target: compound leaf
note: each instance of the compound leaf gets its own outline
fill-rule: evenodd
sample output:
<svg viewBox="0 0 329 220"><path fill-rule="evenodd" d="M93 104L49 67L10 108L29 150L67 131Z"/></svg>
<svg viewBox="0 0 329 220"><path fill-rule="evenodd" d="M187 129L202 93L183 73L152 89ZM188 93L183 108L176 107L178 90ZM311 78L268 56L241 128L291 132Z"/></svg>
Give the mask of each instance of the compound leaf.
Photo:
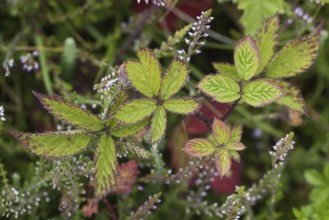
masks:
<svg viewBox="0 0 329 220"><path fill-rule="evenodd" d="M220 176L222 177L224 176L228 176L230 175L231 163L231 159L229 151L225 149L221 148L217 150L215 154L215 160L217 171L218 171Z"/></svg>
<svg viewBox="0 0 329 220"><path fill-rule="evenodd" d="M31 152L44 157L51 158L61 158L69 156L80 152L86 148L88 143L89 143L90 137L86 134L79 131L63 131L59 132L37 133L35 134L10 131L11 134Z"/></svg>
<svg viewBox="0 0 329 220"><path fill-rule="evenodd" d="M240 151L245 149L246 148L245 145L240 142L230 142L225 145L225 149L236 151Z"/></svg>
<svg viewBox="0 0 329 220"><path fill-rule="evenodd" d="M277 37L278 39L277 33L279 26L279 19L278 15L276 15L266 19L263 23L263 25L257 30L256 37L256 43L259 49L260 55L260 63L259 67L257 71L257 75L261 73L274 55L274 50L277 43Z"/></svg>
<svg viewBox="0 0 329 220"><path fill-rule="evenodd" d="M132 135L136 133L142 129L148 124L148 120L142 120L142 121L135 123L137 124L128 125L126 124L116 128L115 129L111 131L111 134L117 137L124 138L122 137L126 137Z"/></svg>
<svg viewBox="0 0 329 220"><path fill-rule="evenodd" d="M259 50L254 40L254 39L249 36L242 38L237 44L236 44L234 52L234 60L236 68L238 74L240 79L244 80L248 80L254 76L259 66L260 60Z"/></svg>
<svg viewBox="0 0 329 220"><path fill-rule="evenodd" d="M44 108L48 110L48 112L57 118L67 123L86 130L93 131L98 131L104 128L104 122L96 116L68 101L58 96L53 96L51 97L35 92L32 93L39 99L42 104Z"/></svg>
<svg viewBox="0 0 329 220"><path fill-rule="evenodd" d="M231 135L231 130L229 126L222 121L219 120L215 118L213 122L212 129L212 134L215 139L218 143L218 144L222 144L226 143L229 139Z"/></svg>
<svg viewBox="0 0 329 220"><path fill-rule="evenodd" d="M287 43L285 47L274 57L270 63L267 68L266 75L271 78L284 78L294 76L301 73L306 71L313 64L315 59L317 55L317 52L319 48L319 40L320 36L317 29L317 31L307 36L293 40Z"/></svg>
<svg viewBox="0 0 329 220"><path fill-rule="evenodd" d="M242 126L237 126L233 128L231 132L231 136L230 137L229 142L240 142L242 135Z"/></svg>
<svg viewBox="0 0 329 220"><path fill-rule="evenodd" d="M221 74L229 77L235 80L236 81L240 81L239 75L237 74L235 66L232 65L227 63L213 63L214 68Z"/></svg>
<svg viewBox="0 0 329 220"><path fill-rule="evenodd" d="M166 122L167 118L166 117L166 113L164 107L161 106L160 105L154 113L153 118L152 116L151 129L152 143L159 141L164 135L166 127Z"/></svg>
<svg viewBox="0 0 329 220"><path fill-rule="evenodd" d="M229 152L231 159L235 160L236 162L240 162L240 156L238 152L236 151L230 150Z"/></svg>
<svg viewBox="0 0 329 220"><path fill-rule="evenodd" d="M155 110L157 106L156 105L156 101L151 99L140 99L132 101L126 104L116 113L114 117L123 122L128 123L134 123L143 119L151 115Z"/></svg>
<svg viewBox="0 0 329 220"><path fill-rule="evenodd" d="M158 60L156 59L154 54L148 49L141 49L137 52L138 58L139 56L139 61L135 60L130 60L125 63L125 69L128 75L128 77L134 87L140 92L146 96L149 97L157 96L161 86L161 68Z"/></svg>
<svg viewBox="0 0 329 220"><path fill-rule="evenodd" d="M254 34L263 21L265 19L276 14L277 13L283 13L284 11L284 1L282 0L239 0L238 3L238 9L240 9L244 11L244 12L240 20L240 21L243 25L245 28L246 33L250 34Z"/></svg>
<svg viewBox="0 0 329 220"><path fill-rule="evenodd" d="M243 92L242 99L250 105L254 106L255 107L260 107L275 101L279 99L283 94L283 93L280 87L274 83L264 80L257 80L247 84L243 89Z"/></svg>
<svg viewBox="0 0 329 220"><path fill-rule="evenodd" d="M274 82L279 85L283 90L285 94L285 95L278 99L276 102L287 107L288 108L292 110L300 112L304 114L307 114L307 110L306 109L304 100L301 94L300 93L299 89L286 82L277 80Z"/></svg>
<svg viewBox="0 0 329 220"><path fill-rule="evenodd" d="M100 138L98 145L97 150L94 161L95 161L95 170L96 168L95 177L95 194L94 192L95 200L97 201L106 196L108 192L115 190L116 181L117 169L116 171L117 163L115 151L115 148L112 137L104 134Z"/></svg>
<svg viewBox="0 0 329 220"><path fill-rule="evenodd" d="M217 74L218 75L213 75L207 76L199 83L197 87L203 92L208 95L215 99L217 101L225 103L231 102L236 100L240 98L240 87L237 82L236 82L232 79L228 77L223 75Z"/></svg>
<svg viewBox="0 0 329 220"><path fill-rule="evenodd" d="M199 103L192 99L169 99L171 100L166 100L163 105L164 106L166 110L176 113L181 114L188 114L194 112L199 107Z"/></svg>
<svg viewBox="0 0 329 220"><path fill-rule="evenodd" d="M207 139L203 138L197 138L195 139L189 140L186 144L184 148L184 149L188 155L195 157L201 157L211 155L215 150L216 149L213 143Z"/></svg>
<svg viewBox="0 0 329 220"><path fill-rule="evenodd" d="M166 100L179 91L183 85L186 79L188 74L188 70L186 64L178 59L174 59L171 64L166 73L162 82L162 84L160 92L160 96L162 100Z"/></svg>

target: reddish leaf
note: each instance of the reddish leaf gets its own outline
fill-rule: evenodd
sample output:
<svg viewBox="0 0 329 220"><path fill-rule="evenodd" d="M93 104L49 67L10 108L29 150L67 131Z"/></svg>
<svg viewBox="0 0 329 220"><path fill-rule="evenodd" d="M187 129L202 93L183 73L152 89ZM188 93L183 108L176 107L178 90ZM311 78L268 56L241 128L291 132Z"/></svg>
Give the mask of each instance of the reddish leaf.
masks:
<svg viewBox="0 0 329 220"><path fill-rule="evenodd" d="M204 134L208 132L208 128L206 124L195 116L194 115L190 115L188 116L187 116L184 122L186 126L187 133L192 135L199 134ZM211 104L213 110L219 112L216 116L211 109L206 106L208 105L203 104L200 109L200 113L206 117L207 119L212 120L215 116L219 117L227 112L230 106L229 104L214 102L216 101L212 101L208 102Z"/></svg>
<svg viewBox="0 0 329 220"><path fill-rule="evenodd" d="M139 173L138 167L138 163L134 160L132 160L125 163L120 164L119 168L118 169L117 184L116 193L121 194L129 194L132 190L133 185L134 185L137 180L137 177Z"/></svg>
<svg viewBox="0 0 329 220"><path fill-rule="evenodd" d="M235 187L239 184L240 180L241 168L241 163L236 162L232 160L231 163L232 161L231 169L232 173L231 177L226 177L214 176L210 184L213 191L215 192L222 193L226 195L227 195L231 194L235 192Z"/></svg>

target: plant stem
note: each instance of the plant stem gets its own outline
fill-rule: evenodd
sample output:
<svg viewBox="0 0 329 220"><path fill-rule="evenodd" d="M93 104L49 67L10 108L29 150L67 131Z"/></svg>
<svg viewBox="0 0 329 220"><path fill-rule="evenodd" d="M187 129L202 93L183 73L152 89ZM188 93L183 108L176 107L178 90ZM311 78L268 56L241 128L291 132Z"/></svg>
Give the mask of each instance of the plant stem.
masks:
<svg viewBox="0 0 329 220"><path fill-rule="evenodd" d="M124 44L117 54L117 55L113 63L115 64L113 65L117 65L121 63L123 56L129 48L134 41L139 36L143 29L143 28L149 20L150 19L153 12L156 8L155 4L154 6L153 4L152 7L147 10L139 20L139 22L136 28L133 33L132 33L128 39Z"/></svg>
<svg viewBox="0 0 329 220"><path fill-rule="evenodd" d="M220 120L225 121L230 115L237 106L241 98L241 97L233 103L230 108L226 113L226 114L221 117Z"/></svg>
<svg viewBox="0 0 329 220"><path fill-rule="evenodd" d="M162 154L160 154L158 149L158 145L159 144L155 143L152 145L151 152L152 156L154 160L155 165L154 163L155 172L156 176L161 176L164 172L164 163L161 158Z"/></svg>
<svg viewBox="0 0 329 220"><path fill-rule="evenodd" d="M108 211L108 212L110 215L112 219L113 220L118 220L118 218L115 212L113 207L109 201L105 198L104 197L103 201Z"/></svg>
<svg viewBox="0 0 329 220"><path fill-rule="evenodd" d="M52 83L51 83L49 71L47 63L47 59L45 51L40 51L39 60L41 67L41 71L43 80L46 90L49 95L53 95ZM43 42L41 36L42 35L37 34L35 37L35 42L37 46L43 48Z"/></svg>

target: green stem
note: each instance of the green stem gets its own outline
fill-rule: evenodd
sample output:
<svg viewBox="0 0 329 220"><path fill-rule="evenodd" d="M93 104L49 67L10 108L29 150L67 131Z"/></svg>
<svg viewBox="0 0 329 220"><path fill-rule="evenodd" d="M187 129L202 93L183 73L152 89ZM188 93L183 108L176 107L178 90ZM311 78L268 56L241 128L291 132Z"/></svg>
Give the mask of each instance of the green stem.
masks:
<svg viewBox="0 0 329 220"><path fill-rule="evenodd" d="M41 71L43 80L46 90L49 95L53 95L53 90L51 84L50 76L48 67L47 62L47 57L45 51L39 51L40 55L39 56L39 60L41 67ZM44 48L42 39L41 35L37 34L36 34L35 38L35 42L37 46L37 47Z"/></svg>
<svg viewBox="0 0 329 220"><path fill-rule="evenodd" d="M156 144L155 142L152 146L151 150L151 154L154 160L154 167L156 176L161 176L164 172L164 163L161 157L162 155L159 151L157 142Z"/></svg>

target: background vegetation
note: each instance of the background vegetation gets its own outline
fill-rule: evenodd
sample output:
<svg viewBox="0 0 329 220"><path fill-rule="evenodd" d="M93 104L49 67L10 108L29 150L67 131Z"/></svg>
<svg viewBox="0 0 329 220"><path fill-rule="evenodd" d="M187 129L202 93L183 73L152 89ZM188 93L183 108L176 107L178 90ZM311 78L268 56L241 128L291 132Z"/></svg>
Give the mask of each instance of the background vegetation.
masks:
<svg viewBox="0 0 329 220"><path fill-rule="evenodd" d="M211 219L220 218L235 219L223 212L227 206L244 212L236 215L246 219L329 219L329 107L327 103L329 79L329 7L325 1L309 0L216 0L168 0L163 7L160 1L140 2L129 0L89 0L57 1L1 0L0 5L0 56L3 66L0 73L0 130L0 213L3 219L81 219L85 218L100 219ZM70 126L48 115L31 92L35 91L50 95L56 94L96 114L100 113L116 94L115 81L121 64L129 58L135 58L139 47L150 47L160 59L162 66L167 67L181 49L188 51L187 41L191 40L187 32L200 13L212 8L211 14L213 18L198 50L189 59L190 77L179 95L198 97L199 93L195 86L205 75L215 72L212 62L227 62L233 64L234 43L246 35L253 35L266 17L280 14L279 49L291 39L309 34L323 21L323 25L320 37L320 47L315 65L304 73L288 81L300 89L304 98L308 115L303 115L277 105L267 105L261 109L243 105L237 106L227 119L230 125L243 124L242 141L247 148L240 153L241 163L232 163L232 176L221 178L215 175L214 167L208 164L198 167L198 161L190 158L182 149L187 140L196 137L204 137L208 130L207 126L195 116L182 116L168 114L166 135L155 150L149 142L147 130L120 141L119 166L122 187L92 206L94 191L93 179L94 173L93 156L95 149L91 147L85 153L64 159L48 160L30 153L9 134L5 132L5 128L28 132L40 132L72 129ZM294 132L295 147L289 154L280 180L272 193L266 191L273 183L262 176L273 168L269 153L276 141L292 131ZM202 101L201 113L207 120L224 115L231 105L216 102L208 98ZM258 189L256 203L242 208L230 203L230 193L241 198L255 182ZM140 97L127 83L127 79L121 77L120 82L128 87L127 94L134 99ZM236 186L246 186L236 190Z"/></svg>

